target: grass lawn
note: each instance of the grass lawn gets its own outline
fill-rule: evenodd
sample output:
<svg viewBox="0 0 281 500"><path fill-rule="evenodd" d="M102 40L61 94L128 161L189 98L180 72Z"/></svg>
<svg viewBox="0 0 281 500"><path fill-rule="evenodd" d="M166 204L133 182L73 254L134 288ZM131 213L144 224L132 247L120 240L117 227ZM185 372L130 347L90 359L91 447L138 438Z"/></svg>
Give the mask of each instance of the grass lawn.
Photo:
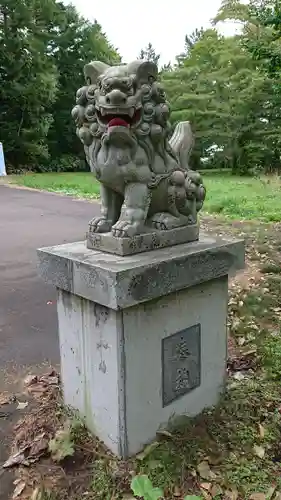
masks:
<svg viewBox="0 0 281 500"><path fill-rule="evenodd" d="M33 174L29 174L13 176L9 176L8 181L13 184L30 188L60 193L66 195L83 198L94 199L99 197L99 185L92 174L87 172L83 173L55 173Z"/></svg>
<svg viewBox="0 0 281 500"><path fill-rule="evenodd" d="M264 222L281 221L281 181L277 177L256 179L258 178L250 178L234 177L229 174L208 174L204 175L204 180L207 190L207 197L204 206L204 213L217 214L235 219L259 220ZM9 177L9 182L17 185L44 190L51 191L82 198L93 199L98 198L99 194L99 184L91 173L48 173L44 174L30 174L14 176Z"/></svg>

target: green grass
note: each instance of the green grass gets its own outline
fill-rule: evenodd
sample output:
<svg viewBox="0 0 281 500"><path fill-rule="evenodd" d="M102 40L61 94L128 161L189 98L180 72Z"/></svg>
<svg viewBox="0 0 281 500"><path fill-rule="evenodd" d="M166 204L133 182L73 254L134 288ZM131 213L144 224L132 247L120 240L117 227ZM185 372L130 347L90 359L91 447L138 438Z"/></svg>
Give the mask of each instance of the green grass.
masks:
<svg viewBox="0 0 281 500"><path fill-rule="evenodd" d="M261 178L252 178L234 177L227 173L223 174L217 173L204 173L204 180L207 190L207 197L204 206L204 213L216 214L233 219L258 220L265 222L281 221L281 182L277 177ZM29 174L8 177L11 183L26 187L55 192L82 198L93 199L98 198L99 194L99 185L91 173L47 173L43 174Z"/></svg>
<svg viewBox="0 0 281 500"><path fill-rule="evenodd" d="M265 222L281 221L281 181L276 177L251 178L247 177L236 177L229 175L205 175L204 180L207 190L207 197L204 206L204 211L215 214L220 214L228 217L232 219L259 220Z"/></svg>
<svg viewBox="0 0 281 500"><path fill-rule="evenodd" d="M84 173L55 173L33 174L18 175L9 177L9 182L17 185L35 189L43 190L60 193L66 195L82 198L93 199L98 198L99 194L99 184L91 173L86 172Z"/></svg>

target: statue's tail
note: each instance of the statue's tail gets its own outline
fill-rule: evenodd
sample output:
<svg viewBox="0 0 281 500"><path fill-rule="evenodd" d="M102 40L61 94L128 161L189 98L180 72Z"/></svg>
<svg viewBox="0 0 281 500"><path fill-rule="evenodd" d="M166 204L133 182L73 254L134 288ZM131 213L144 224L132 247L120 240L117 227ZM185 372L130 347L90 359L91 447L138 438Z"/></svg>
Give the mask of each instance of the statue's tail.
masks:
<svg viewBox="0 0 281 500"><path fill-rule="evenodd" d="M188 163L194 144L194 137L191 128L190 123L187 121L181 122L177 124L172 137L169 142L172 149L179 159L181 167L185 170L189 170L190 168Z"/></svg>

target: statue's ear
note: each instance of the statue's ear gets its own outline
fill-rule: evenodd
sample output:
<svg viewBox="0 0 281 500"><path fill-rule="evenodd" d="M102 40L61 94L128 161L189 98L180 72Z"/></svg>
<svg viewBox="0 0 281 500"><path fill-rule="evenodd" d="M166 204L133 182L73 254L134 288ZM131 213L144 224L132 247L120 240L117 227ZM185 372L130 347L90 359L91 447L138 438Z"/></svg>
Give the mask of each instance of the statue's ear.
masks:
<svg viewBox="0 0 281 500"><path fill-rule="evenodd" d="M144 62L139 62L139 64L136 70L136 76L137 80L141 83L145 83L149 82L154 81L157 79L158 73L158 69L156 64L150 61L142 61Z"/></svg>
<svg viewBox="0 0 281 500"><path fill-rule="evenodd" d="M90 63L85 65L84 70L84 74L87 84L95 84L97 81L98 77L106 71L110 66L102 62L98 61L94 61Z"/></svg>

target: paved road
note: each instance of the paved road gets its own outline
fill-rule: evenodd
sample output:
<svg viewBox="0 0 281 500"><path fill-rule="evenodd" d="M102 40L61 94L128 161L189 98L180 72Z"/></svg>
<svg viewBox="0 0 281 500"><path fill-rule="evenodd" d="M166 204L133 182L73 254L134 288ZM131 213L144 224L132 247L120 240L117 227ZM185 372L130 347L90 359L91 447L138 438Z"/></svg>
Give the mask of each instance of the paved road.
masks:
<svg viewBox="0 0 281 500"><path fill-rule="evenodd" d="M52 194L0 186L0 370L8 363L14 363L18 365L28 365L39 364L46 360L56 363L59 359L58 350L56 313L55 306L46 303L55 299L55 290L50 286L44 284L38 275L36 267L37 263L36 250L39 247L81 240L84 238L88 220L100 210L97 204L77 200Z"/></svg>
<svg viewBox="0 0 281 500"><path fill-rule="evenodd" d="M44 283L38 275L36 249L40 247L81 240L84 238L88 222L99 210L98 205L52 194L22 189L11 188L0 185L0 395L3 390L16 391L18 382L26 372L36 372L36 368L45 362L55 366L59 361L56 309L56 294L54 288ZM1 464L7 458L13 426L20 416L20 412L15 409L16 405L0 406L0 500L7 500L13 490L13 472L1 469Z"/></svg>

